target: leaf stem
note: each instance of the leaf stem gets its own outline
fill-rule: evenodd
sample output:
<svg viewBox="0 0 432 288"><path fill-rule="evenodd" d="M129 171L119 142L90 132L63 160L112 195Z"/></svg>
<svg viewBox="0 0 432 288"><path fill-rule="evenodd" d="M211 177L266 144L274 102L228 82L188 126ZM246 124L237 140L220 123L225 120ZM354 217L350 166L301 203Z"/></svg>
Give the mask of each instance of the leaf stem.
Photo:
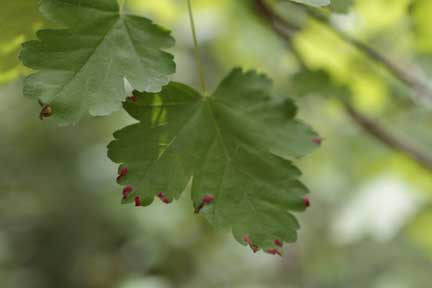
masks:
<svg viewBox="0 0 432 288"><path fill-rule="evenodd" d="M204 96L206 95L207 91L203 66L201 57L201 53L199 48L196 31L194 18L192 9L191 0L187 0L189 17L192 33L194 45L195 55L196 59L197 71L200 78L201 85Z"/></svg>

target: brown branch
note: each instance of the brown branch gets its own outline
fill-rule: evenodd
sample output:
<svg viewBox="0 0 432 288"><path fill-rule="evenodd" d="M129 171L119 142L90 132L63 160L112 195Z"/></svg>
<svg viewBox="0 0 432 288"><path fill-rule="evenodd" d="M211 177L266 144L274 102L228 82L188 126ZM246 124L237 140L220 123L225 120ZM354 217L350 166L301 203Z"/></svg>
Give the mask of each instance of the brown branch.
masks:
<svg viewBox="0 0 432 288"><path fill-rule="evenodd" d="M305 65L302 58L298 52L295 48L291 39L293 35L297 32L302 28L295 23L288 21L277 14L267 5L265 1L259 0L255 0L255 10L258 15L266 21L277 35L285 41L287 47L299 62L300 66L304 67Z"/></svg>
<svg viewBox="0 0 432 288"><path fill-rule="evenodd" d="M412 145L399 139L394 135L388 131L378 123L362 114L346 101L343 101L347 113L357 125L361 127L366 132L389 147L408 156L427 169L432 170L432 158L425 154L419 151ZM257 14L259 15L270 24L274 31L284 40L288 43L290 48L302 64L302 60L292 43L292 34L300 30L300 27L286 19L283 19L279 16L266 4L265 0L255 0ZM375 60L389 66L395 73L399 71L395 67L391 66L391 62L389 62L380 54L366 45L354 40L354 42L349 41L356 45L360 49L364 49L367 54ZM282 25L288 27L292 33L287 33L278 25ZM403 78L405 76L399 75Z"/></svg>
<svg viewBox="0 0 432 288"><path fill-rule="evenodd" d="M378 123L371 119L365 116L355 109L350 103L344 102L344 105L348 115L352 118L354 122L358 124L363 130L373 136L380 141L385 144L389 147L404 154L408 156L427 169L432 170L432 158L425 154L417 150L414 146L409 143L405 142L393 135Z"/></svg>
<svg viewBox="0 0 432 288"><path fill-rule="evenodd" d="M399 64L393 61L384 55L360 40L354 38L331 24L330 20L326 15L311 7L303 6L303 7L308 14L316 20L325 25L343 40L365 54L371 59L380 64L396 78L408 86L415 90L418 94L420 96L426 97L432 100L432 87L426 78L411 70L404 68Z"/></svg>
<svg viewBox="0 0 432 288"><path fill-rule="evenodd" d="M316 20L325 25L344 41L352 45L352 46L368 56L372 60L382 65L392 75L406 85L410 87L417 92L417 95L427 98L432 102L432 86L426 77L421 73L415 73L419 71L408 70L404 68L399 64L393 61L381 53L360 40L354 38L332 25L328 17L315 8L300 4L296 5ZM274 12L272 8L267 4L266 0L255 0L256 11L274 27L280 27L274 30L283 38L287 38L287 35L281 35L281 26L286 27L291 32L289 38L294 33L302 29L298 24L293 22L288 19L282 17L278 14Z"/></svg>

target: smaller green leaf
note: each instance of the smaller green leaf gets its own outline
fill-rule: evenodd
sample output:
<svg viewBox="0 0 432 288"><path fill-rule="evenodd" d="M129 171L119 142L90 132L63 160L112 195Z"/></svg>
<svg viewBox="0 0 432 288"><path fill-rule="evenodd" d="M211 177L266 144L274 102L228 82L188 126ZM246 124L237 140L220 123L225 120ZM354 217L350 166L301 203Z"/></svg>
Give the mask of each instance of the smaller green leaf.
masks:
<svg viewBox="0 0 432 288"><path fill-rule="evenodd" d="M24 90L25 95L50 105L53 111L53 118L61 124L74 124L87 113L94 116L107 115L121 108L121 102L126 98L124 84L125 77L134 88L143 91L156 92L169 82L169 75L175 71L173 56L161 50L170 47L175 43L168 31L154 24L146 18L122 14L116 0L41 0L41 10L46 17L67 26L67 29L49 30L40 30L37 34L38 40L24 43L20 58L24 65L39 71L26 79Z"/></svg>

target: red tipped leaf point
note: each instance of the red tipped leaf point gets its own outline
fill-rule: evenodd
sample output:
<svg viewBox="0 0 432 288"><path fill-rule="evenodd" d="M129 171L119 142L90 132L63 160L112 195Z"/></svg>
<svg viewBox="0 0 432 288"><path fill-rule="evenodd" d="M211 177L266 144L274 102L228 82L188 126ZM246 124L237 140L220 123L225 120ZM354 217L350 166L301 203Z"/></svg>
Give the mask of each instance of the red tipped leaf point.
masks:
<svg viewBox="0 0 432 288"><path fill-rule="evenodd" d="M266 253L273 255L277 255L282 256L281 253L276 249L273 248L266 250Z"/></svg>
<svg viewBox="0 0 432 288"><path fill-rule="evenodd" d="M136 198L135 196L135 206L137 207L141 206L141 199L138 195Z"/></svg>
<svg viewBox="0 0 432 288"><path fill-rule="evenodd" d="M119 171L117 179L117 181L118 183L121 179L122 178L127 175L128 171L128 169L129 168L125 167Z"/></svg>
<svg viewBox="0 0 432 288"><path fill-rule="evenodd" d="M306 207L310 207L311 206L311 202L309 197L304 197L303 202L304 200L304 204Z"/></svg>
<svg viewBox="0 0 432 288"><path fill-rule="evenodd" d="M214 196L209 194L209 195L204 196L202 202L206 205L208 205L212 203L215 199L215 197Z"/></svg>
<svg viewBox="0 0 432 288"><path fill-rule="evenodd" d="M277 239L273 241L275 245L280 246L278 247L283 247L283 242L279 240L277 240Z"/></svg>
<svg viewBox="0 0 432 288"><path fill-rule="evenodd" d="M209 205L214 202L215 198L213 195L209 194L203 197L201 202L195 210L195 213L199 213L205 205Z"/></svg>
<svg viewBox="0 0 432 288"><path fill-rule="evenodd" d="M314 138L313 137L312 142L318 145L321 145L323 140L322 138Z"/></svg>
<svg viewBox="0 0 432 288"><path fill-rule="evenodd" d="M127 196L132 192L133 188L132 186L126 186L123 190L123 196L125 199L129 197Z"/></svg>
<svg viewBox="0 0 432 288"><path fill-rule="evenodd" d="M127 167L122 168L119 172L118 175L123 176L124 176L129 172Z"/></svg>
<svg viewBox="0 0 432 288"><path fill-rule="evenodd" d="M243 241L248 244L252 244L251 243L249 236L249 234L248 236L247 234L243 236Z"/></svg>
<svg viewBox="0 0 432 288"><path fill-rule="evenodd" d="M135 95L131 96L129 96L128 99L129 100L133 102L136 102L138 99L139 98Z"/></svg>
<svg viewBox="0 0 432 288"><path fill-rule="evenodd" d="M171 203L171 200L162 192L158 193L157 195L163 203L167 204Z"/></svg>
<svg viewBox="0 0 432 288"><path fill-rule="evenodd" d="M254 252L252 253L257 253L255 252L259 251L259 247L253 244L250 239L248 234L247 236L247 234L243 236L243 241L248 244L251 249Z"/></svg>

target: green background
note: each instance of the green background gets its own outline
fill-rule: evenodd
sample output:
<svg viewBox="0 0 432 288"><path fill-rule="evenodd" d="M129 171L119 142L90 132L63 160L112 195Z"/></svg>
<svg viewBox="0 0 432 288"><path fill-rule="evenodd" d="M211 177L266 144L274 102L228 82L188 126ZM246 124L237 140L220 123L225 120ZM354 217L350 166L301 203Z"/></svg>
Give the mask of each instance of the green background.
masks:
<svg viewBox="0 0 432 288"><path fill-rule="evenodd" d="M181 200L169 206L157 203L148 208L138 209L120 205L121 189L115 184L116 166L106 158L106 146L112 139L112 132L134 121L124 112L118 112L109 117L87 118L74 127L60 128L48 120L38 121L40 105L22 96L22 78L29 72L18 64L16 57L21 41L34 38L34 30L47 25L39 15L36 0L15 0L0 4L0 249L0 287L34 288L69 287L163 288L178 287L320 287L427 288L431 286L432 258L432 173L404 155L390 149L360 129L347 115L335 94L321 77L294 77L300 66L284 43L249 10L248 1L212 0L193 0L207 81L212 89L232 67L256 68L274 78L277 93L293 97L299 106L300 118L314 127L325 138L322 147L298 163L304 173L302 180L311 190L312 207L300 216L301 228L299 243L288 245L282 258L261 253L255 254L235 241L228 232L215 231L202 218L195 215L187 191ZM293 40L307 66L313 70L324 70L334 82L347 89L338 92L349 98L357 109L369 117L376 119L389 130L427 154L432 150L432 104L398 81L380 66L339 38L325 26L310 19L300 19L303 28ZM427 75L432 72L432 26L430 22L432 2L427 0L356 0L345 14L331 14L332 22L342 30L367 43L407 69L421 70ZM150 18L172 30L178 43L170 50L175 56L178 67L173 79L199 87L197 78L185 1L173 0L144 1L129 0L127 9ZM283 16L301 18L292 5L282 2L276 6ZM333 9L345 12L343 1L335 1Z"/></svg>

